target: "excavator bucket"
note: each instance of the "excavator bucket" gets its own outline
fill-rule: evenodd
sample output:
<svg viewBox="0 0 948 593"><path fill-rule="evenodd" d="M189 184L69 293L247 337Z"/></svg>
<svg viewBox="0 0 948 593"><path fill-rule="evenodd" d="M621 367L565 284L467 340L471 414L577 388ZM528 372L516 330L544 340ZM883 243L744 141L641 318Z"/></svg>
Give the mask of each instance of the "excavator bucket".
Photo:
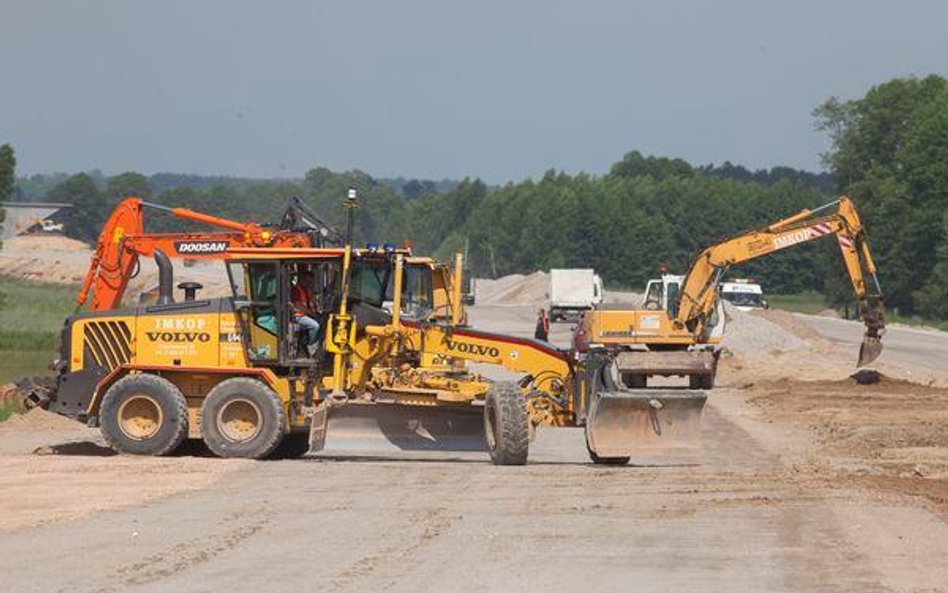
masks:
<svg viewBox="0 0 948 593"><path fill-rule="evenodd" d="M484 432L483 408L479 407L440 407L387 404L365 404L349 403L342 406L333 406L328 409L328 423L317 413L311 433L311 452L380 454L407 451L428 451L473 452L486 451ZM325 422L323 427L318 426L320 422Z"/></svg>
<svg viewBox="0 0 948 593"><path fill-rule="evenodd" d="M857 364L857 367L862 367L876 360L880 355L882 351L882 345L881 338L867 334L864 338L860 347Z"/></svg>
<svg viewBox="0 0 948 593"><path fill-rule="evenodd" d="M876 360L880 355L882 351L881 337L885 330L884 309L880 296L866 301L862 315L866 328L858 356L857 367L862 367Z"/></svg>
<svg viewBox="0 0 948 593"><path fill-rule="evenodd" d="M638 389L599 392L592 402L586 421L586 439L590 451L600 458L631 458L633 463L643 465L659 465L695 463L701 455L700 424L701 414L708 395L700 390L668 389Z"/></svg>

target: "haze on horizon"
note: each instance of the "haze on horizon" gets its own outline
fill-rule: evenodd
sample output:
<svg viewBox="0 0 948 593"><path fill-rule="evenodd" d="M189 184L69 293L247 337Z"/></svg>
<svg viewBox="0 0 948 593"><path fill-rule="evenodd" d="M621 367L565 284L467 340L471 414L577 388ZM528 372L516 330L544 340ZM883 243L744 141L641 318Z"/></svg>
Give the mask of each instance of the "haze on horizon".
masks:
<svg viewBox="0 0 948 593"><path fill-rule="evenodd" d="M754 169L782 165L818 171L828 139L814 129L811 111L832 95L851 99L896 76L945 74L948 67L948 3L931 0L901 3L860 0L775 2L747 0L644 2L423 2L161 2L0 0L0 143L11 142L17 153L19 174L100 169L110 174L127 170L274 177L299 176L317 164L336 170L358 168L376 176L434 178L480 177L493 184L538 175L551 168L602 173L628 150L686 159L695 164L734 162Z"/></svg>

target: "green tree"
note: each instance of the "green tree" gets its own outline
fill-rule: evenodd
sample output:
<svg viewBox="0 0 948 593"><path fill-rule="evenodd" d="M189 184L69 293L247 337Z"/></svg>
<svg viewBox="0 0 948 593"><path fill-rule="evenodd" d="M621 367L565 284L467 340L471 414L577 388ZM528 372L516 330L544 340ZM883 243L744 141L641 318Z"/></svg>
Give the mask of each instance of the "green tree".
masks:
<svg viewBox="0 0 948 593"><path fill-rule="evenodd" d="M900 78L875 86L863 98L847 101L832 98L814 111L819 128L829 133L833 145L825 160L834 172L841 192L852 196L857 202L866 222L888 305L904 313L935 314L930 295L939 293L941 281L935 271L939 250L946 240L942 228L943 215L948 207L948 81L938 75L921 78Z"/></svg>
<svg viewBox="0 0 948 593"><path fill-rule="evenodd" d="M11 196L15 185L15 171L16 161L13 148L9 144L5 144L0 147L0 202L5 201ZM2 227L5 216L5 210L0 206L0 227Z"/></svg>
<svg viewBox="0 0 948 593"><path fill-rule="evenodd" d="M77 239L85 241L92 241L99 235L102 226L110 213L110 207L104 193L90 176L84 173L80 173L71 176L54 187L47 196L50 201L70 203L74 205L70 211L65 226L66 234Z"/></svg>
<svg viewBox="0 0 948 593"><path fill-rule="evenodd" d="M15 174L16 159L13 148L9 144L0 145L0 200L5 200L9 199L14 189L16 181Z"/></svg>
<svg viewBox="0 0 948 593"><path fill-rule="evenodd" d="M117 203L123 199L129 197L137 197L147 200L151 198L151 190L148 178L141 174L136 172L125 172L107 179L106 194L110 202Z"/></svg>

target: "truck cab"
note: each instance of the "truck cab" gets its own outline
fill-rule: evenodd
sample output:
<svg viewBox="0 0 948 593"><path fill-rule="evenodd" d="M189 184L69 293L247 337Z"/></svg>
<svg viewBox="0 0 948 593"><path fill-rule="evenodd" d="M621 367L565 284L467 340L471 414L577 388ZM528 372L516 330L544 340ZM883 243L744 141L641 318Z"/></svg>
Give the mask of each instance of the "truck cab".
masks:
<svg viewBox="0 0 948 593"><path fill-rule="evenodd" d="M592 269L585 268L581 269L550 269L549 304L549 317L551 322L566 321L576 322L582 318L584 313L598 306L603 300L603 290L601 277Z"/></svg>

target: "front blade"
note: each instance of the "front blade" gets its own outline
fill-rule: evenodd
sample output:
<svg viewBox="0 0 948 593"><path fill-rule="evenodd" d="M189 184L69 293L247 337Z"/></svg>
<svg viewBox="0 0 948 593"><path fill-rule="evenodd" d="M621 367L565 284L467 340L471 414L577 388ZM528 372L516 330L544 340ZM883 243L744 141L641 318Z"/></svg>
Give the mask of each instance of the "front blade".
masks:
<svg viewBox="0 0 948 593"><path fill-rule="evenodd" d="M414 406L390 404L351 404L330 408L323 452L336 453L384 453L404 451L486 451L484 432L483 409L479 407L465 406L448 407Z"/></svg>
<svg viewBox="0 0 948 593"><path fill-rule="evenodd" d="M862 367L876 360L880 355L882 351L882 345L881 338L872 336L866 335L861 344L857 363L857 367Z"/></svg>
<svg viewBox="0 0 948 593"><path fill-rule="evenodd" d="M641 389L637 390L599 392L593 402L586 422L586 438L590 449L600 457L607 458L631 457L633 462L644 465L695 462L701 453L700 421L707 394L703 391L681 390Z"/></svg>

